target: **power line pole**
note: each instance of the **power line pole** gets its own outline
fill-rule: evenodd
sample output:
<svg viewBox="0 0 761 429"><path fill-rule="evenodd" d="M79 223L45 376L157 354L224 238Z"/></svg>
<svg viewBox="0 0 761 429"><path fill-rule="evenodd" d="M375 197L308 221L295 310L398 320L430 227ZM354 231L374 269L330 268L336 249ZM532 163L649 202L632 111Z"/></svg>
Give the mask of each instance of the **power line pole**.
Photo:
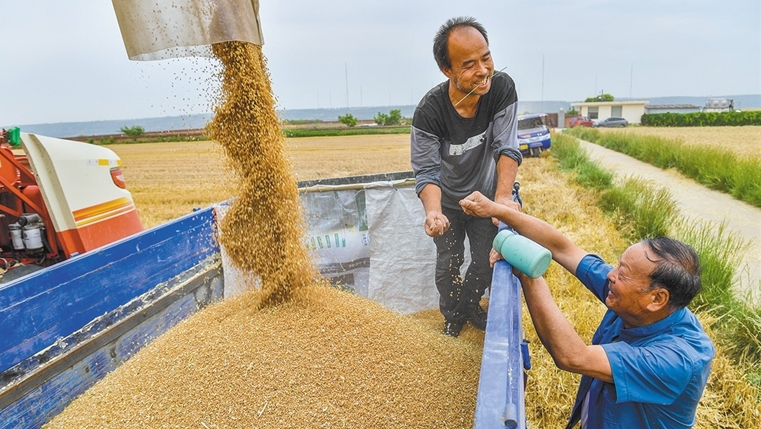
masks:
<svg viewBox="0 0 761 429"><path fill-rule="evenodd" d="M545 57L543 53L542 62L542 74L541 101L541 110L544 111L544 82L545 62Z"/></svg>
<svg viewBox="0 0 761 429"><path fill-rule="evenodd" d="M347 110L349 107L349 95L348 76L348 67L346 61L345 63L345 72L346 92L346 104Z"/></svg>

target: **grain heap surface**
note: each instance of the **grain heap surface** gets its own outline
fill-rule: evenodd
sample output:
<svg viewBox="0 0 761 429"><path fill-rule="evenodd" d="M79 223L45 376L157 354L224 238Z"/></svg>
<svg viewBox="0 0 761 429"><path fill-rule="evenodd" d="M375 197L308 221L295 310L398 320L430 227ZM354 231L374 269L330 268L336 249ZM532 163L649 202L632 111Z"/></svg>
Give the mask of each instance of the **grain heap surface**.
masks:
<svg viewBox="0 0 761 429"><path fill-rule="evenodd" d="M302 287L311 283L315 273L305 247L302 242L305 232L297 186L285 154L284 139L277 115L265 59L260 46L241 42L226 42L213 45L213 53L222 63L220 78L222 86L214 117L208 127L209 136L222 146L228 164L236 177L239 188L236 199L221 222L221 242L231 261L243 271L255 273L259 278L263 292L262 304L266 305L281 302Z"/></svg>
<svg viewBox="0 0 761 429"><path fill-rule="evenodd" d="M46 427L51 428L282 428L286 427L383 428L465 428L472 427L484 334L467 326L458 339L440 335L440 317L437 310L413 317L399 315L373 302L329 287L306 286L296 298L280 305L256 309L260 292L251 292L209 307L163 335L72 403Z"/></svg>

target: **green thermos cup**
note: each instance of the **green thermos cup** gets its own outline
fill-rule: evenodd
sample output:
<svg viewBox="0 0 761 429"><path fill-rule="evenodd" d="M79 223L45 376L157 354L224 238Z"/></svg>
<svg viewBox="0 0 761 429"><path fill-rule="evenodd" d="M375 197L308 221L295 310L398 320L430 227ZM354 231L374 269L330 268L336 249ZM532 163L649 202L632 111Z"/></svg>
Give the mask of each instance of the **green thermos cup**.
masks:
<svg viewBox="0 0 761 429"><path fill-rule="evenodd" d="M552 259L552 256L550 251L529 239L509 230L506 229L499 232L493 241L493 248L511 265L530 277L535 279L543 275L546 271Z"/></svg>

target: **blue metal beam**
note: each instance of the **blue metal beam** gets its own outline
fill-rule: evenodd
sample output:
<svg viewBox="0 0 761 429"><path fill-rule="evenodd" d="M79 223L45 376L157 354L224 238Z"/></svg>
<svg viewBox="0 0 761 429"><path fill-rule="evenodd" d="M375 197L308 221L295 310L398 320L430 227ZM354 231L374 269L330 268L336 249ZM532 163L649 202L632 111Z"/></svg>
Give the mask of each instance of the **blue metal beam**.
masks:
<svg viewBox="0 0 761 429"><path fill-rule="evenodd" d="M499 428L522 429L526 427L524 384L524 361L529 357L522 354L523 342L521 287L519 281L512 273L512 268L504 259L495 263L489 297L488 320L486 330L477 398L474 429L490 429Z"/></svg>
<svg viewBox="0 0 761 429"><path fill-rule="evenodd" d="M180 274L219 250L214 238L214 215L211 207L154 228L20 278L0 287L0 373L75 332L97 317L114 310L157 285Z"/></svg>

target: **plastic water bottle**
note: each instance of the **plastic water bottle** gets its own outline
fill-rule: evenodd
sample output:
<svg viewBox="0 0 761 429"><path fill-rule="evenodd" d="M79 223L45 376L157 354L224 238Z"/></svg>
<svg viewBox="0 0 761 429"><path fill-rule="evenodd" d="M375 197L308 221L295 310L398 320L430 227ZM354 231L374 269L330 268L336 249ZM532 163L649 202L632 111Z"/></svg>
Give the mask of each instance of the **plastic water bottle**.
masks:
<svg viewBox="0 0 761 429"><path fill-rule="evenodd" d="M551 252L547 249L531 240L516 233L510 230L506 229L499 232L493 241L493 248L511 265L530 277L535 279L543 275L546 271L552 259Z"/></svg>

